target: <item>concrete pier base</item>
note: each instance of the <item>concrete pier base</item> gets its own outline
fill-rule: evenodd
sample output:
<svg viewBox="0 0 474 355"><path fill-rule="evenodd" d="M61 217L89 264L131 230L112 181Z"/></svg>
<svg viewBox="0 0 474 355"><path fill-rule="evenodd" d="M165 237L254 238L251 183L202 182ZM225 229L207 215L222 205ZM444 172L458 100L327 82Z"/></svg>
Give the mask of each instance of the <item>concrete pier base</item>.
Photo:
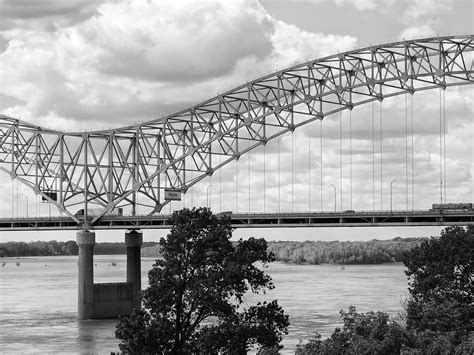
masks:
<svg viewBox="0 0 474 355"><path fill-rule="evenodd" d="M87 231L79 231L77 234L77 244L79 248L78 263L78 319L89 319L94 317L94 287L93 264L93 249L95 242L95 233Z"/></svg>
<svg viewBox="0 0 474 355"><path fill-rule="evenodd" d="M125 234L125 241L127 248L127 283L131 284L132 290L132 308L139 308L141 301L140 295L141 287L141 252L140 248L143 242L142 233L135 231L130 231Z"/></svg>
<svg viewBox="0 0 474 355"><path fill-rule="evenodd" d="M116 283L100 283L94 284L94 272L93 251L95 243L95 233L87 231L77 231L77 243L79 248L78 267L78 319L82 320L87 319L116 318L121 315L129 315L133 308L139 308L141 303L140 295L141 287L141 260L140 247L143 241L142 233L135 231L130 231L125 234L125 240L127 248L127 269L126 282Z"/></svg>

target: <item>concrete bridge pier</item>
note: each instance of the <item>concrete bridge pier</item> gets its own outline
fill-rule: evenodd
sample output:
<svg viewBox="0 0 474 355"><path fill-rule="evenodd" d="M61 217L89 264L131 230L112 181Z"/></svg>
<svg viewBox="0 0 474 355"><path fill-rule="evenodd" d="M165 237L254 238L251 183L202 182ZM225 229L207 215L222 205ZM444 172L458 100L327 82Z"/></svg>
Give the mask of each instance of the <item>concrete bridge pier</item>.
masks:
<svg viewBox="0 0 474 355"><path fill-rule="evenodd" d="M141 285L141 260L140 247L142 243L142 233L135 231L130 231L125 234L125 240L127 248L127 269L126 282L104 283L94 283L94 272L93 251L95 243L95 233L88 231L77 231L77 243L79 248L78 263L78 319L82 320L87 319L116 318L121 315L129 315L133 308L140 308L141 301L140 297Z"/></svg>
<svg viewBox="0 0 474 355"><path fill-rule="evenodd" d="M140 248L143 242L142 232L132 231L125 233L125 241L127 248L127 283L131 284L132 290L132 308L139 308L141 300L140 294L141 288L141 250Z"/></svg>
<svg viewBox="0 0 474 355"><path fill-rule="evenodd" d="M79 248L78 257L78 319L89 319L94 317L94 287L93 264L93 249L95 242L95 233L87 231L77 231L77 244Z"/></svg>

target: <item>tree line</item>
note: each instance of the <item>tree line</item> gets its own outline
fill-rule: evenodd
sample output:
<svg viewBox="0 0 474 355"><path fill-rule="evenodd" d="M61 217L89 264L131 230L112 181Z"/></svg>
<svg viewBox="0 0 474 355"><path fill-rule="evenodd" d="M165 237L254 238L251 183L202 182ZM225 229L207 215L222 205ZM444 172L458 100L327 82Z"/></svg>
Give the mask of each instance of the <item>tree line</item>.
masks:
<svg viewBox="0 0 474 355"><path fill-rule="evenodd" d="M268 242L268 252L273 254L276 261L300 264L323 264L327 263L342 264L377 264L403 261L404 254L420 244L426 238L402 238L398 237L390 240L352 241L307 241L303 242L295 241L284 241ZM156 244L142 249L142 256L149 257L161 257L160 245Z"/></svg>
<svg viewBox="0 0 474 355"><path fill-rule="evenodd" d="M395 262L402 262L404 258L404 253L421 244L424 238L402 238L398 237L390 240L352 241L307 241L303 242L291 241L268 242L268 251L273 253L277 261L301 264L322 264L326 263L345 264L375 264Z"/></svg>
<svg viewBox="0 0 474 355"><path fill-rule="evenodd" d="M10 242L0 243L0 257L9 257L32 256L44 256L67 255L78 255L78 248L75 241L67 241L65 242L53 240L51 241L42 241L20 242Z"/></svg>
<svg viewBox="0 0 474 355"><path fill-rule="evenodd" d="M322 264L326 263L345 264L376 264L403 261L403 255L422 242L423 238L397 238L389 240L354 241L307 241L303 242L289 241L268 242L268 252L272 252L277 261L301 264ZM60 242L54 240L50 241L12 242L0 243L0 257L41 256L70 255L78 255L78 248L75 241ZM126 253L126 245L122 242L104 242L95 244L94 255L121 255ZM155 242L144 242L142 246L142 256L149 257L161 257L160 245Z"/></svg>
<svg viewBox="0 0 474 355"><path fill-rule="evenodd" d="M65 242L53 240L51 241L12 242L0 243L0 257L12 257L35 256L46 256L69 255L78 255L78 247L75 241L70 240ZM94 255L121 255L126 253L126 245L122 242L104 242L102 243L96 243L94 247ZM153 246L157 244L156 242L146 242L141 246L144 248Z"/></svg>

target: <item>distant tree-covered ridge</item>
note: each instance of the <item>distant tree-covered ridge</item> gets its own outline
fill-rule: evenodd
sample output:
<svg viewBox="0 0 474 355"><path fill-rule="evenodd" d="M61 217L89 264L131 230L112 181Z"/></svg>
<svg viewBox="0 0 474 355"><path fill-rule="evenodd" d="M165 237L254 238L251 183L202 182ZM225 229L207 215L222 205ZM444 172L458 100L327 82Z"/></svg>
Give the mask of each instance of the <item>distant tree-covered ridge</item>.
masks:
<svg viewBox="0 0 474 355"><path fill-rule="evenodd" d="M71 240L66 242L51 240L51 241L12 242L0 243L0 257L40 256L71 255L78 255L78 248L76 242ZM94 255L118 255L126 253L126 245L122 242L106 242L104 243L96 243L94 247ZM157 244L156 242L144 242L141 248L151 247Z"/></svg>
<svg viewBox="0 0 474 355"><path fill-rule="evenodd" d="M36 256L70 255L78 255L78 248L75 241L60 242L53 240L51 241L42 241L20 242L12 242L0 243L0 257Z"/></svg>
<svg viewBox="0 0 474 355"><path fill-rule="evenodd" d="M307 241L303 242L291 241L281 241L268 243L268 251L273 253L278 261L301 264L321 264L325 263L346 264L377 264L403 261L403 257L404 253L421 244L424 238L402 238L398 237L390 240L352 241Z"/></svg>
<svg viewBox="0 0 474 355"><path fill-rule="evenodd" d="M286 241L268 242L268 251L273 253L278 261L302 264L321 264L325 263L348 264L377 264L403 261L403 253L409 251L414 247L420 245L425 238L402 238L399 237L389 240L353 241L355 242L341 241L307 241L303 242L293 241ZM161 256L159 245L142 248L142 256L151 257L157 257Z"/></svg>
<svg viewBox="0 0 474 355"><path fill-rule="evenodd" d="M154 258L161 257L161 248L159 244L157 243L154 244L154 245L143 247L141 250L141 256L146 257L150 257Z"/></svg>
<svg viewBox="0 0 474 355"><path fill-rule="evenodd" d="M94 247L94 254L97 255L117 255L126 254L126 247L125 243L121 242L105 242L101 243L96 243ZM157 242L143 242L141 248L144 248L151 247L157 244Z"/></svg>
<svg viewBox="0 0 474 355"><path fill-rule="evenodd" d="M424 238L397 238L389 240L354 241L307 241L303 242L289 241L268 242L268 251L273 253L277 261L302 264L322 264L326 263L347 264L376 264L403 261L403 253L421 244ZM55 240L51 241L13 242L0 243L0 257L37 256L72 255L78 255L78 248L75 241L59 242ZM95 243L94 255L118 255L126 253L126 245L122 242ZM161 257L160 246L155 242L144 242L142 246L142 256L149 257Z"/></svg>

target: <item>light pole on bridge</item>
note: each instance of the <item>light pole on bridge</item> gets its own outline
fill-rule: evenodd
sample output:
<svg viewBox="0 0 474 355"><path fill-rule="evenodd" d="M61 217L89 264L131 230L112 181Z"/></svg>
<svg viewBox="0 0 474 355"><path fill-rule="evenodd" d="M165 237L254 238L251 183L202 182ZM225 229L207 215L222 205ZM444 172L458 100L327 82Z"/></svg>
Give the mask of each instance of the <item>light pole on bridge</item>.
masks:
<svg viewBox="0 0 474 355"><path fill-rule="evenodd" d="M209 196L210 189L213 185L214 184L210 184L207 186L206 193L207 203L206 205L209 209L211 206L209 204L209 199L210 201Z"/></svg>
<svg viewBox="0 0 474 355"><path fill-rule="evenodd" d="M21 193L22 197L23 195L26 201L26 216L28 219L29 211L29 201L27 196L23 193Z"/></svg>
<svg viewBox="0 0 474 355"><path fill-rule="evenodd" d="M337 210L337 201L336 196L337 198L336 194L337 196L336 192L336 188L335 185L331 184L332 188L333 186L334 192L334 212L338 211Z"/></svg>
<svg viewBox="0 0 474 355"><path fill-rule="evenodd" d="M393 183L398 180L394 179L393 179L390 184L390 210L392 213L393 209L392 201L393 197Z"/></svg>

